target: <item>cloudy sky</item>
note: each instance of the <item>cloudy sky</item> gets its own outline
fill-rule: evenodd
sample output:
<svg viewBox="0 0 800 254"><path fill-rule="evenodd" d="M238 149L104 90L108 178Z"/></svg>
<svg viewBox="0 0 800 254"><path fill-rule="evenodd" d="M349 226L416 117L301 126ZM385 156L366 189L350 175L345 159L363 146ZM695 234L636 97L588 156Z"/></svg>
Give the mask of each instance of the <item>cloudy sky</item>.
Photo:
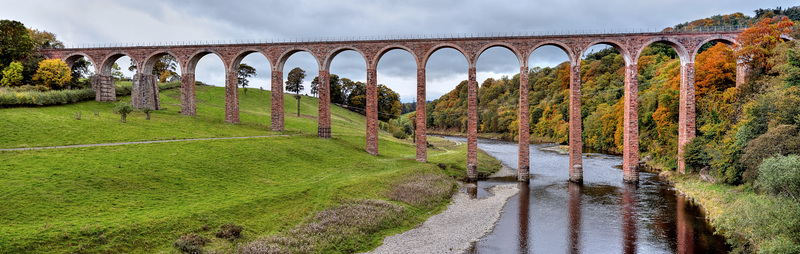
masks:
<svg viewBox="0 0 800 254"><path fill-rule="evenodd" d="M6 2L0 10L0 19L18 20L28 27L53 32L68 46L78 44L227 40L291 39L314 37L337 37L522 32L618 29L660 29L681 23L720 14L740 12L752 17L754 9L795 6L797 2L785 0L602 0L560 0L556 1L532 0L523 1L505 0L480 1L470 0L391 0L324 1L320 0L269 1L240 0L232 1L160 1L50 0L20 1L0 0ZM444 49L434 54L427 67L428 100L432 100L451 90L462 80L467 79L467 63L463 56L453 50ZM415 96L416 68L410 53L395 50L386 55L378 65L378 82L400 93L402 101L413 101ZM506 49L492 48L480 57L478 64L478 81L518 73L519 65L512 53ZM358 53L346 52L334 59L330 72L349 79L364 81L366 77L365 63ZM224 67L217 56L209 55L199 61L195 79L215 85L224 85ZM251 87L269 87L270 66L263 56L251 54L243 61L257 69L257 77L251 81ZM566 55L555 48L543 48L534 52L529 64L532 68L536 66L551 66L567 60ZM294 54L286 64L285 74L293 67L302 67L308 75L304 84L306 88L319 70L310 54ZM124 67L129 65L129 59L123 58L116 63Z"/></svg>

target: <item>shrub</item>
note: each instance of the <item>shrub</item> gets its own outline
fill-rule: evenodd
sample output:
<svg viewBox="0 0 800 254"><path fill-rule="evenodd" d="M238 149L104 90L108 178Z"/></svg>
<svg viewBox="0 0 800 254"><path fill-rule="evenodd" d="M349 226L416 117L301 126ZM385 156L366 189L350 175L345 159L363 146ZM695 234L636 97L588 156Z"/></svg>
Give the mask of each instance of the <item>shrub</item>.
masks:
<svg viewBox="0 0 800 254"><path fill-rule="evenodd" d="M202 248L205 244L210 242L209 239L196 234L190 234L188 235L184 235L174 241L173 246L185 253L189 253L196 254L202 253Z"/></svg>
<svg viewBox="0 0 800 254"><path fill-rule="evenodd" d="M751 182L756 179L759 171L759 166L765 158L769 158L778 155L784 155L800 153L800 139L796 126L790 125L780 125L770 129L765 133L750 141L744 149L744 153L739 161L745 169L743 177L746 182Z"/></svg>
<svg viewBox="0 0 800 254"><path fill-rule="evenodd" d="M787 156L780 156L764 159L758 168L759 172L758 179L755 185L764 191L774 195L779 195L788 197L796 201L800 201L800 156L796 155L791 155Z"/></svg>
<svg viewBox="0 0 800 254"><path fill-rule="evenodd" d="M122 123L126 123L126 118L129 113L133 112L133 107L128 103L120 101L121 102L116 103L116 105L114 109L114 113L117 113L121 115L121 121Z"/></svg>
<svg viewBox="0 0 800 254"><path fill-rule="evenodd" d="M687 173L695 172L699 172L703 168L710 165L711 161L711 157L705 149L706 141L702 138L698 137L693 139L690 143L686 144L683 151L683 156L685 163L686 168L685 169Z"/></svg>
<svg viewBox="0 0 800 254"><path fill-rule="evenodd" d="M408 138L408 136L403 130L398 128L399 129L395 129L392 133L393 137L400 139L404 139Z"/></svg>
<svg viewBox="0 0 800 254"><path fill-rule="evenodd" d="M22 91L0 90L0 107L25 106L43 106L65 104L94 99L95 97L95 92L90 89L82 89L78 90L52 90L42 91L32 90Z"/></svg>
<svg viewBox="0 0 800 254"><path fill-rule="evenodd" d="M241 232L243 229L243 227L232 223L228 223L220 226L220 232L219 230L216 234L216 238L217 237L229 240L233 240L240 237Z"/></svg>

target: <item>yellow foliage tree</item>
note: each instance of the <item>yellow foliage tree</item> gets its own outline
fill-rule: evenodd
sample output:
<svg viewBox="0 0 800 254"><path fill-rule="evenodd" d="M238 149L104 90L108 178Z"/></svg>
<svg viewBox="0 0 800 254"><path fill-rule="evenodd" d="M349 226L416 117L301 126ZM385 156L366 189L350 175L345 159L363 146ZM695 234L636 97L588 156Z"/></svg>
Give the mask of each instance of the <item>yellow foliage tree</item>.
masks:
<svg viewBox="0 0 800 254"><path fill-rule="evenodd" d="M52 89L56 88L60 88L60 86L70 81L72 77L70 69L65 62L59 59L48 59L40 62L36 73L33 77L33 80L40 84L48 87Z"/></svg>

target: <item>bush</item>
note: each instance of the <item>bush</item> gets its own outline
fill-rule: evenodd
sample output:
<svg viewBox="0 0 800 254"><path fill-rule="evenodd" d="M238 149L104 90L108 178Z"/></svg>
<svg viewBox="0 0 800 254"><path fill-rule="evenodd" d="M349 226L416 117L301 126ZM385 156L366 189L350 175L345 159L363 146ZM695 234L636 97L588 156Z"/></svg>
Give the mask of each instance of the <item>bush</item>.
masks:
<svg viewBox="0 0 800 254"><path fill-rule="evenodd" d="M0 90L0 107L27 106L43 106L65 104L94 99L95 97L95 92L91 89L69 90L55 90L41 91L33 90L21 91L5 90Z"/></svg>
<svg viewBox="0 0 800 254"><path fill-rule="evenodd" d="M405 132L404 130L397 128L392 133L393 137L397 138L398 139L404 139L408 138L408 136Z"/></svg>
<svg viewBox="0 0 800 254"><path fill-rule="evenodd" d="M791 155L787 156L780 156L764 159L758 168L759 172L758 179L755 185L764 191L774 195L779 195L791 198L796 201L800 201L800 156L796 155Z"/></svg>
<svg viewBox="0 0 800 254"><path fill-rule="evenodd" d="M765 133L750 141L744 149L744 153L739 161L745 169L743 177L745 182L751 182L756 179L759 171L759 166L764 159L779 155L797 154L800 153L800 139L796 126L790 125L780 125L770 129Z"/></svg>
<svg viewBox="0 0 800 254"><path fill-rule="evenodd" d="M221 230L216 233L216 237L225 239L229 240L233 240L240 237L241 232L243 229L243 227L232 223L228 223L221 226L220 225L220 229Z"/></svg>
<svg viewBox="0 0 800 254"><path fill-rule="evenodd" d="M191 234L182 236L173 242L173 246L185 253L190 253L195 254L202 253L202 248L205 244L210 242L209 239L196 234Z"/></svg>
<svg viewBox="0 0 800 254"><path fill-rule="evenodd" d="M693 139L690 143L686 144L683 151L683 156L685 163L686 168L685 169L687 173L695 172L699 172L704 167L710 166L711 161L711 157L705 149L706 141L702 138L698 137Z"/></svg>

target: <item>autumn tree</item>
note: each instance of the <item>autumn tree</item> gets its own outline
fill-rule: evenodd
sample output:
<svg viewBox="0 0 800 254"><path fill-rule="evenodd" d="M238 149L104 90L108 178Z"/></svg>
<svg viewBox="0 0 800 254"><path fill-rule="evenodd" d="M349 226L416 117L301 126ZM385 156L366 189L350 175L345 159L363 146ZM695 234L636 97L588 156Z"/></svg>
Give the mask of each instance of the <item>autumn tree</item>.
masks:
<svg viewBox="0 0 800 254"><path fill-rule="evenodd" d="M718 43L706 51L698 54L695 67L696 69L696 79L695 83L696 91L696 97L701 97L710 92L723 90L735 85L736 65L732 50L726 44Z"/></svg>
<svg viewBox="0 0 800 254"><path fill-rule="evenodd" d="M244 63L239 64L238 73L238 85L242 87L244 89L244 93L246 96L247 90L247 86L249 85L249 81L248 78L256 76L256 69Z"/></svg>
<svg viewBox="0 0 800 254"><path fill-rule="evenodd" d="M52 89L57 88L71 80L71 71L65 62L59 59L48 59L40 62L36 73L33 78L33 80L39 83Z"/></svg>
<svg viewBox="0 0 800 254"><path fill-rule="evenodd" d="M114 63L112 66L111 75L114 79L119 81L125 79L124 75L121 71L121 69L117 63Z"/></svg>
<svg viewBox="0 0 800 254"><path fill-rule="evenodd" d="M56 39L56 34L46 31L34 29L28 29L28 34L33 42L36 49L49 49L53 48L58 49L64 48L64 43Z"/></svg>
<svg viewBox="0 0 800 254"><path fill-rule="evenodd" d="M289 72L286 83L286 90L290 92L294 92L297 100L297 116L300 116L300 97L299 92L303 90L304 88L302 84L303 80L306 76L305 71L297 66Z"/></svg>
<svg viewBox="0 0 800 254"><path fill-rule="evenodd" d="M17 61L9 63L9 66L2 70L2 80L0 80L0 85L7 86L16 86L20 85L23 78L22 71L23 73L23 67L21 63Z"/></svg>
<svg viewBox="0 0 800 254"><path fill-rule="evenodd" d="M747 63L761 73L767 73L774 64L767 60L773 55L773 50L778 43L782 41L781 35L788 34L795 24L785 16L781 19L766 18L740 33L737 40L739 44L740 48L736 53L737 59Z"/></svg>

